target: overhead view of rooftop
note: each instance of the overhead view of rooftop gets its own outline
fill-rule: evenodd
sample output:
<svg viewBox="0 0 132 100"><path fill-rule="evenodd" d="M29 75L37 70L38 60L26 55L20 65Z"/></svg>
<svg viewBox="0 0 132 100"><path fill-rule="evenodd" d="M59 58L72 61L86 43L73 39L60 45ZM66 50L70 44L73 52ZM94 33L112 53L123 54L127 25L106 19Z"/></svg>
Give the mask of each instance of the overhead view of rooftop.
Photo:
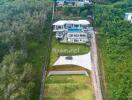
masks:
<svg viewBox="0 0 132 100"><path fill-rule="evenodd" d="M132 30L132 0L0 0L0 100L132 100Z"/></svg>

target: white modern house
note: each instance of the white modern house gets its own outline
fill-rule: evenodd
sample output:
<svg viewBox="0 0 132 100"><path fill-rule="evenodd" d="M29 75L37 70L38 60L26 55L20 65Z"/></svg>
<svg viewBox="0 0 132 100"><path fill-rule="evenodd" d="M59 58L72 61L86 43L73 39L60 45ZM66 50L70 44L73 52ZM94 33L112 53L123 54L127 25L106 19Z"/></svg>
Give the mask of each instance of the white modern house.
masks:
<svg viewBox="0 0 132 100"><path fill-rule="evenodd" d="M59 21L58 21L54 23L53 24L53 28L54 26L53 31L56 32L61 32L59 31L63 32L61 31L66 31L70 28L84 28L82 29L87 30L90 24L90 22L86 20L76 20L78 21L72 20L61 20Z"/></svg>
<svg viewBox="0 0 132 100"><path fill-rule="evenodd" d="M54 23L53 24L53 32L57 33L56 34L56 38L61 40L63 42L80 43L86 43L88 41L87 34L89 33L87 33L89 29L90 22L86 20L76 20L78 21L72 20L61 20L59 21L58 21Z"/></svg>
<svg viewBox="0 0 132 100"><path fill-rule="evenodd" d="M125 20L130 21L132 24L132 13L125 13Z"/></svg>

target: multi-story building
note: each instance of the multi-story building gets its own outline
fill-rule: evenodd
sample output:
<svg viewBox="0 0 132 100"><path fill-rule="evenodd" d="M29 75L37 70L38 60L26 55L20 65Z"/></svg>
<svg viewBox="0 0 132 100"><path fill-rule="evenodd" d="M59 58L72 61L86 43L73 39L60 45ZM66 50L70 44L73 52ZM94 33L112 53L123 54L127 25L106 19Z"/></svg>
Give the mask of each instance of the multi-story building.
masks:
<svg viewBox="0 0 132 100"><path fill-rule="evenodd" d="M88 36L87 36L89 29L89 25L90 25L89 21L85 20L77 20L79 21L71 20L62 20L58 21L54 23L53 24L53 32L56 32L56 37L57 39L61 39L62 42L66 42L79 43L86 43L88 40Z"/></svg>
<svg viewBox="0 0 132 100"><path fill-rule="evenodd" d="M75 43L84 43L88 42L88 36L86 35L89 35L82 30L84 29L78 28L72 28L68 29L68 31L65 37L66 39L64 39L64 43L65 41L66 40L66 42Z"/></svg>

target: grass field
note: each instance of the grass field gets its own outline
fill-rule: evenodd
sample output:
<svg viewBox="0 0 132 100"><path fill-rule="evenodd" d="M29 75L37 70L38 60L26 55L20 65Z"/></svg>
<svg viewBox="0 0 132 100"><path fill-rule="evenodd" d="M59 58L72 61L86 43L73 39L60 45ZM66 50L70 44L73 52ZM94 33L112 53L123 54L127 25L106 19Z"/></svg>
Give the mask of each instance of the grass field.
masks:
<svg viewBox="0 0 132 100"><path fill-rule="evenodd" d="M89 50L88 46L87 46L84 44L68 44L64 43L66 44L63 43L63 44L59 42L60 41L56 39L55 36L53 36L52 41L52 48L50 60L50 66L56 61L60 54L61 55L71 55L84 54L88 52Z"/></svg>
<svg viewBox="0 0 132 100"><path fill-rule="evenodd" d="M63 76L51 76L47 77L45 90L45 94L44 99L47 100L93 100L93 96L92 89L91 81L89 77L82 75L65 75Z"/></svg>

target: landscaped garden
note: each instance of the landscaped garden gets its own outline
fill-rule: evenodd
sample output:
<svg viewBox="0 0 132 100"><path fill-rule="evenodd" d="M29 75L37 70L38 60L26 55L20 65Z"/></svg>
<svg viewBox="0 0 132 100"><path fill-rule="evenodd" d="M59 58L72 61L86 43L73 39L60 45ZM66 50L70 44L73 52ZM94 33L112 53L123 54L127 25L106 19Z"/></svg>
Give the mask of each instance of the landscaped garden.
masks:
<svg viewBox="0 0 132 100"><path fill-rule="evenodd" d="M91 81L90 77L89 77L82 75L65 75L63 76L48 76L46 80L45 89L45 94L44 99L47 100L93 100L93 95Z"/></svg>
<svg viewBox="0 0 132 100"><path fill-rule="evenodd" d="M50 65L51 67L54 62L55 64L55 62L60 55L73 55L84 54L89 52L89 47L87 45L83 44L74 44L64 43L60 43L59 40L56 39L55 36L53 36L52 41L52 49L50 57Z"/></svg>

